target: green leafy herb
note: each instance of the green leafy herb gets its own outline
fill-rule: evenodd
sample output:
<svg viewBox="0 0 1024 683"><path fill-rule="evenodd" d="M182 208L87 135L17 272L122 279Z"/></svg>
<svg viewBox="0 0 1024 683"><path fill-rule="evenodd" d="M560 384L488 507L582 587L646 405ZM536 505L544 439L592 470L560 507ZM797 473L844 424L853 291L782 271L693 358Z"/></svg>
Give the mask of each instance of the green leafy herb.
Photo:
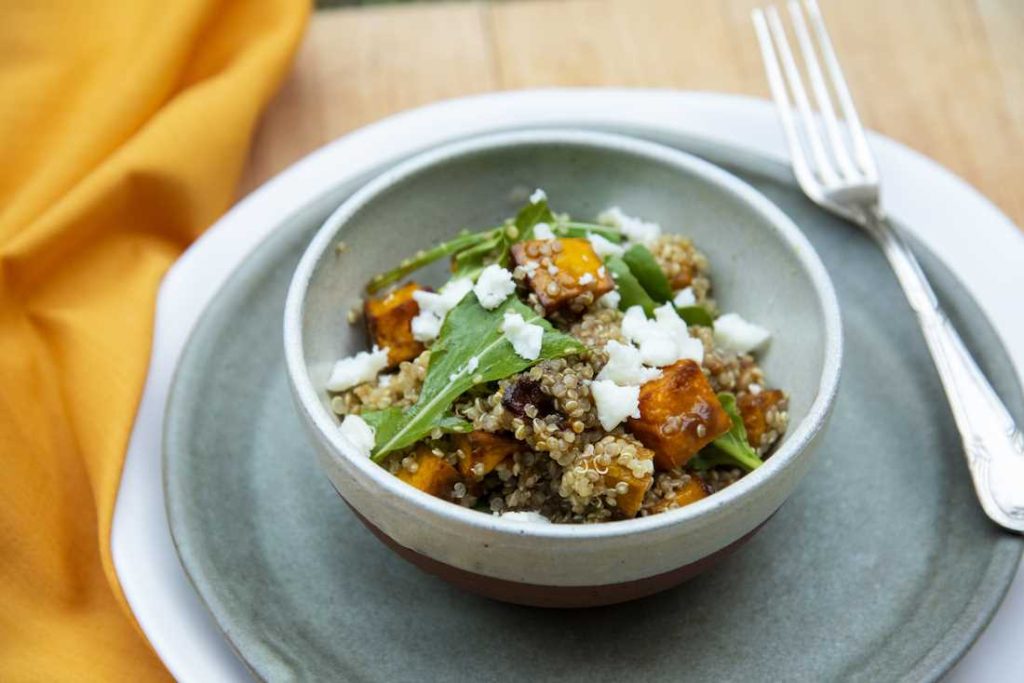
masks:
<svg viewBox="0 0 1024 683"><path fill-rule="evenodd" d="M653 300L660 303L664 303L672 298L672 291L664 272L651 253L645 246L636 243L623 254L622 259L629 267L636 279Z"/></svg>
<svg viewBox="0 0 1024 683"><path fill-rule="evenodd" d="M722 392L717 395L721 405L731 418L732 428L725 434L717 438L690 461L689 466L698 471L722 465L739 467L749 472L761 466L763 462L748 442L747 435L737 404L735 395L729 392Z"/></svg>
<svg viewBox="0 0 1024 683"><path fill-rule="evenodd" d="M609 256L604 261L606 268L611 274L618 288L620 299L619 308L624 311L635 305L641 306L648 317L652 316L657 304L642 286L628 265L622 258L615 256Z"/></svg>
<svg viewBox="0 0 1024 683"><path fill-rule="evenodd" d="M682 319L689 325L696 325L708 327L713 327L714 320L710 312L704 307L697 305L690 305L692 306L678 307L676 309Z"/></svg>
<svg viewBox="0 0 1024 683"><path fill-rule="evenodd" d="M431 350L430 362L418 402L405 410L381 411L382 415L373 415L376 445L372 459L378 463L390 452L404 448L423 438L436 428L456 424L446 421L452 403L462 394L476 385L501 379L522 371L541 361L582 352L586 347L573 337L555 330L544 318L512 296L494 310L485 310L471 292L449 313ZM518 312L528 322L544 328L541 352L537 360L526 360L515 352L510 341L501 331L505 311Z"/></svg>
<svg viewBox="0 0 1024 683"><path fill-rule="evenodd" d="M442 258L476 246L492 237L492 230L481 233L463 233L452 239L428 250L418 252L413 257L403 260L397 268L391 270L373 277L366 286L367 292L371 294L389 285L402 279L413 272L433 262Z"/></svg>
<svg viewBox="0 0 1024 683"><path fill-rule="evenodd" d="M403 408L391 407L380 410L363 412L359 415L377 432L381 429L382 425L402 420ZM456 415L446 414L434 419L430 426L430 432L438 429L444 433L466 433L472 430L472 423Z"/></svg>
<svg viewBox="0 0 1024 683"><path fill-rule="evenodd" d="M546 198L534 203L529 203L518 212L514 222L518 234L512 237L512 242L524 241L532 239L534 227L539 223L545 222L553 225L555 218L550 209Z"/></svg>
<svg viewBox="0 0 1024 683"><path fill-rule="evenodd" d="M570 221L565 223L554 226L553 232L561 237L586 238L593 234L599 235L612 242L617 244L622 241L622 236L620 231L616 228L604 225Z"/></svg>

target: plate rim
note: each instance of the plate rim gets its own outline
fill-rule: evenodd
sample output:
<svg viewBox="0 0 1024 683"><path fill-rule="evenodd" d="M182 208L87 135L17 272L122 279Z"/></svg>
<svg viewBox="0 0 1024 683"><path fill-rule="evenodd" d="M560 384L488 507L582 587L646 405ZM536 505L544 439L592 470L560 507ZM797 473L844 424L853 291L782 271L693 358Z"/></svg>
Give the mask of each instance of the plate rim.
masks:
<svg viewBox="0 0 1024 683"><path fill-rule="evenodd" d="M762 118L770 104L753 98L705 93L616 89L563 89L559 90L512 92L472 97L443 102L400 114L350 134L318 150L285 171L235 207L190 249L169 274L162 285L157 313L158 323L169 315L168 309L181 309L183 297L186 303L194 303L195 297L183 296L182 286L194 284L187 281L193 274L197 254L209 254L222 245L215 244L215 233L222 233L232 224L236 225L260 204L259 200L289 181L293 184L306 172L331 159L331 152L356 136L379 132L414 117L429 118L448 115L452 110L507 106L510 101L534 99L534 105L552 97L628 98L637 102L652 99L666 99L675 107L698 104L706 109L721 108L742 110L740 117L756 114ZM1015 238L1019 237L1009 220L973 189L933 162L905 148L897 143L874 136L873 143L894 148L898 154L916 158L917 165L923 163L923 171L943 176L957 186L962 199L967 195L975 209L984 213L989 230L996 230L995 224L1002 224ZM118 518L125 518L121 503L127 493L128 479L122 478L112 535L116 567L129 602L140 616L140 623L145 630L148 622L141 618L141 613L146 611L140 601L139 584L125 578L132 576L132 559L124 554L131 551L131 545L126 546L123 526L118 524ZM174 339L168 340L157 333L159 329L154 332L154 357L146 387L147 393L166 390L166 378L158 376L180 356L180 347L174 352ZM177 665L182 661L170 651L160 648L167 643L156 636L153 622L149 622L151 641L174 674L184 676L186 672ZM132 443L126 463L126 474L133 461L147 456L139 453L137 438L141 429L152 426L152 419L146 425L140 407L140 417L133 430ZM986 301L974 294L979 306L989 319L1012 358L1012 348L1007 345L997 320L986 307ZM672 126L665 125L664 130L677 134L681 131L691 132L684 123ZM713 135L700 135L699 131L694 135L716 142L722 142ZM251 249L234 254L239 263ZM940 258L955 275L960 274L946 259ZM215 283L214 290L220 290L220 283ZM221 283L228 278L221 273ZM1017 361L1018 376L1022 366ZM752 151L743 147L742 152Z"/></svg>
<svg viewBox="0 0 1024 683"><path fill-rule="evenodd" d="M900 676L907 681L936 680L951 669L970 647L995 613L1011 583L1024 549L1023 542L1006 543L1000 538L993 543L989 561L965 607L950 624L940 639L920 656L912 667ZM207 577L196 575L185 556L181 556L182 565L193 587L201 597L204 606L249 671L262 680L258 661L252 657L252 643L242 643L231 626L238 626L229 616L230 609L218 598ZM262 271L252 270L252 262L247 257L234 270L203 311L180 357L178 369L186 367L195 353L200 353L199 345L205 332L220 329L211 319L224 312L231 302L226 296L239 290L230 288L231 283L246 288L245 283L236 283L236 279L244 269L246 277ZM167 474L173 467L165 447L163 461L165 500L172 540L180 554L183 547L179 535L187 524L181 516L175 514L177 494L171 493L174 477ZM292 226L288 232L278 229L267 235L249 255L274 261L294 236ZM738 159L743 157L766 170L772 169L771 177L789 181L785 171L789 168L754 152L726 147L723 155ZM180 395L187 380L176 370L168 398L166 415L170 418L177 404L187 405L188 401ZM313 207L306 205L297 209L286 221L291 222ZM164 429L164 444L172 443L179 438L169 429ZM1015 382L1018 394L1022 393L1021 382ZM193 563L201 562L189 550ZM165 426L173 425L173 418L165 422ZM355 193L360 192L364 184L356 187ZM997 338L1007 357L1008 351ZM247 648L250 658L243 656ZM980 315L988 317L979 307ZM958 276L949 270L954 280Z"/></svg>

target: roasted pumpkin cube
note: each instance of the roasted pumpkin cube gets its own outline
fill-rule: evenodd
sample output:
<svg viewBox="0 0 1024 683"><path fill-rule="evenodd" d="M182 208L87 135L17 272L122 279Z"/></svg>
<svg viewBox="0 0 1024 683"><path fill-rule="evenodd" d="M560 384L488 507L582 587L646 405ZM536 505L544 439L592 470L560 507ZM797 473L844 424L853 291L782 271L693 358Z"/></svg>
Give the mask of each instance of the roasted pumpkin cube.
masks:
<svg viewBox="0 0 1024 683"><path fill-rule="evenodd" d="M456 447L462 452L463 456L459 462L459 470L464 477L479 480L492 471L502 462L517 452L524 449L525 445L508 434L492 433L479 430L455 436Z"/></svg>
<svg viewBox="0 0 1024 683"><path fill-rule="evenodd" d="M373 343L382 348L387 348L389 365L393 367L404 361L409 361L420 355L424 349L424 345L413 337L411 324L413 318L419 314L419 306L412 293L424 289L415 283L410 283L392 291L384 297L367 299L364 305L364 315L368 331Z"/></svg>
<svg viewBox="0 0 1024 683"><path fill-rule="evenodd" d="M655 466L662 471L685 465L698 451L731 428L731 421L697 362L685 359L662 369L662 376L641 385L639 399L640 418L630 418L628 424L630 431L646 446L655 452Z"/></svg>
<svg viewBox="0 0 1024 683"><path fill-rule="evenodd" d="M690 478L683 486L676 490L672 496L663 500L654 506L650 511L655 513L682 507L698 501L710 495L711 491L705 482L699 477L692 475Z"/></svg>
<svg viewBox="0 0 1024 683"><path fill-rule="evenodd" d="M608 470L604 477L605 487L617 489L616 504L623 516L630 518L635 517L642 505L645 496L653 482L653 471L647 472L639 476L631 469L614 461L608 466ZM648 461L653 457L653 453L645 448L641 450ZM620 487L620 483L626 485Z"/></svg>
<svg viewBox="0 0 1024 683"><path fill-rule="evenodd" d="M553 240L531 240L513 244L511 252L516 265L521 266L527 271L527 282L547 312L571 306L575 301L582 305L588 305L615 287L614 281L603 265L603 261L594 251L589 241L581 238L564 238Z"/></svg>
<svg viewBox="0 0 1024 683"><path fill-rule="evenodd" d="M440 498L449 498L453 488L460 478L458 472L444 459L431 452L429 448L422 446L415 451L414 456L417 467L415 472L410 472L404 468L400 468L396 476L403 481L425 492Z"/></svg>
<svg viewBox="0 0 1024 683"><path fill-rule="evenodd" d="M742 394L738 397L737 403L746 431L749 444L756 449L771 445L764 441L770 430L767 419L768 412L773 408L784 409L788 398L781 390L772 389L770 390L762 390L757 393L750 392Z"/></svg>
<svg viewBox="0 0 1024 683"><path fill-rule="evenodd" d="M615 435L607 435L597 442L592 450L588 449L573 468L573 473L584 471L589 480L591 472L596 472L603 480L603 484L609 493L614 492L616 506L625 518L636 516L653 481L654 468L652 462L654 453L629 436Z"/></svg>

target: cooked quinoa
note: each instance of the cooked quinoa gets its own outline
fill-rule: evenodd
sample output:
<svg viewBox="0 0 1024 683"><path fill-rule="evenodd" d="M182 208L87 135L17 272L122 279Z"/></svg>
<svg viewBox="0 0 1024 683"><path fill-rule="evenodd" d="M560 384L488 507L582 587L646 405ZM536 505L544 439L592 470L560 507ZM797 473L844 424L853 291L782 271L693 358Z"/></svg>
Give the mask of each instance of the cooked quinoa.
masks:
<svg viewBox="0 0 1024 683"><path fill-rule="evenodd" d="M683 358L656 367L645 359L641 372L660 377L650 380L616 380L615 387L598 378L617 352L632 358L647 351L630 326L643 317L625 315L614 295L626 295L620 271L614 270L618 251L595 240L576 239L560 236L513 243L508 271L514 298L544 317L552 330L582 344L577 351L560 357L531 359L529 367L498 379L478 382L452 400L448 415L459 431L435 427L414 443L385 454L377 461L392 473L448 502L488 513L533 511L556 523L605 522L671 510L717 492L743 477L746 469L720 457L719 443L726 435L742 433L752 459L769 457L787 429L787 395L771 388L754 355L723 343L712 325L683 323L700 359ZM435 341L428 337L444 318L444 291L413 296L420 306L407 306L399 328L368 300L363 315L379 348L390 350L387 369L372 379L331 393L331 407L339 417L377 414L388 409L414 410L424 389ZM642 244L674 294L715 316L710 263L688 238L666 233ZM637 397L635 410L609 430L602 426L609 419L599 408L598 386ZM522 364L529 336L515 337L506 311L507 334ZM703 444L697 453L682 453L678 448L688 440ZM477 372L474 357L450 379ZM405 357L394 357L395 335L402 335ZM560 215L551 221L556 232L569 223ZM729 394L736 417L718 399ZM376 300L398 308L386 292Z"/></svg>

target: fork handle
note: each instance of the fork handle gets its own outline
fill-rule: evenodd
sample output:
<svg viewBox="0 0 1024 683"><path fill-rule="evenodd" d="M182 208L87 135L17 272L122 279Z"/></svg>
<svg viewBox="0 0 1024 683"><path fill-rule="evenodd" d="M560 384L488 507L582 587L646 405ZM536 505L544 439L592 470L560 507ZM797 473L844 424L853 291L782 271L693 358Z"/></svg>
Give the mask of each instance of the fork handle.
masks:
<svg viewBox="0 0 1024 683"><path fill-rule="evenodd" d="M876 211L865 216L865 226L879 244L894 270L911 306L916 313L924 336L940 377L959 432L976 493L985 512L993 521L1009 530L1024 532L1024 437L1015 424L1008 410L982 372L938 302L934 292L902 234Z"/></svg>

